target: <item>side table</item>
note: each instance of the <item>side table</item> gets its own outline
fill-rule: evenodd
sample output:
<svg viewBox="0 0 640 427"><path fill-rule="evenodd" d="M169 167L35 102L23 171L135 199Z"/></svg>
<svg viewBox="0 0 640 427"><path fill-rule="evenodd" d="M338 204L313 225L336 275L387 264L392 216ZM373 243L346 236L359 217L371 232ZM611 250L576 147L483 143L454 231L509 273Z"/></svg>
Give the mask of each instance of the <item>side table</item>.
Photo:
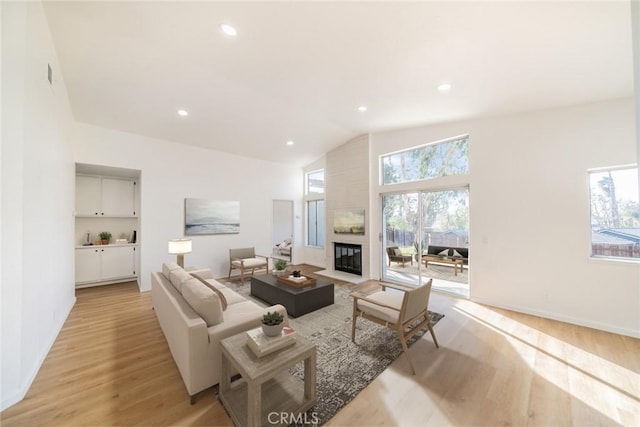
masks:
<svg viewBox="0 0 640 427"><path fill-rule="evenodd" d="M317 397L316 382L316 346L301 335L296 336L296 344L260 358L256 357L246 344L246 336L244 332L221 340L222 357L221 362L221 376L219 397L236 426L287 425L290 414L296 415L306 411L314 405ZM289 368L302 361L304 362L304 381L295 378L288 372ZM242 378L231 383L231 373L237 369Z"/></svg>

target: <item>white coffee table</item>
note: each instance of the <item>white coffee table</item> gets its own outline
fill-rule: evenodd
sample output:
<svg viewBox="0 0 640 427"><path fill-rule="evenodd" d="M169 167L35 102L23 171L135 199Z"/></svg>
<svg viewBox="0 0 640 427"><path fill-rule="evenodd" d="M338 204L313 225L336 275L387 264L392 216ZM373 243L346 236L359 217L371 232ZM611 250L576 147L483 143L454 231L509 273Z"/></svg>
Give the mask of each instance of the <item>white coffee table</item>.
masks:
<svg viewBox="0 0 640 427"><path fill-rule="evenodd" d="M287 425L287 417L282 418L280 414L296 414L304 412L314 405L317 397L316 382L316 346L301 335L296 336L296 343L274 353L258 358L246 344L246 336L244 332L221 340L222 360L220 390L219 397L236 426ZM289 374L288 369L300 362L304 362L304 382ZM231 383L231 373L238 371L242 378Z"/></svg>

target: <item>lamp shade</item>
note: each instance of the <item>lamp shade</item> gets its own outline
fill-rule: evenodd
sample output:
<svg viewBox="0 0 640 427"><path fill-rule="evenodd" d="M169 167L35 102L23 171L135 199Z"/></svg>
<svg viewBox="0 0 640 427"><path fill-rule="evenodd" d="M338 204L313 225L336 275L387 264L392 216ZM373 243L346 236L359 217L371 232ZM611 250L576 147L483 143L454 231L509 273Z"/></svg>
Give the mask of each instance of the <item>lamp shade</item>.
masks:
<svg viewBox="0 0 640 427"><path fill-rule="evenodd" d="M175 239L169 241L168 246L168 250L169 254L184 254L192 252L192 241L189 239Z"/></svg>

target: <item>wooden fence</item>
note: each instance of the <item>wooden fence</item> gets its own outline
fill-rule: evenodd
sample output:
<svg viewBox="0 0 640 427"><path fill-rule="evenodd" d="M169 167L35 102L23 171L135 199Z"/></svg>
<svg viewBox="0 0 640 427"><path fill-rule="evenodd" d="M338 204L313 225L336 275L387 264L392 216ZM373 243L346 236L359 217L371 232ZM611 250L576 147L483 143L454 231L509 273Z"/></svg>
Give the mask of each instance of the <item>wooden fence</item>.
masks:
<svg viewBox="0 0 640 427"><path fill-rule="evenodd" d="M640 258L640 245L630 244L621 244L599 243L593 243L592 246L592 255L597 256L619 257L626 258Z"/></svg>

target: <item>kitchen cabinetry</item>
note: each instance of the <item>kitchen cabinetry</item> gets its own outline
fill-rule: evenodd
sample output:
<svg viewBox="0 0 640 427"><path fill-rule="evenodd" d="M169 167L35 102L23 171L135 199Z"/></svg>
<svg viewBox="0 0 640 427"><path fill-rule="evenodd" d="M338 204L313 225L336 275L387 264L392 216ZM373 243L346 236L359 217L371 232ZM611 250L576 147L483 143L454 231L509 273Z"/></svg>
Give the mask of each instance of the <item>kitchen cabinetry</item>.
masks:
<svg viewBox="0 0 640 427"><path fill-rule="evenodd" d="M136 216L136 181L131 179L76 175L76 216L103 217L132 217Z"/></svg>
<svg viewBox="0 0 640 427"><path fill-rule="evenodd" d="M85 285L98 282L117 281L125 279L131 279L137 277L136 258L137 245L129 244L124 245L102 245L78 247L75 252L75 262L76 286L81 285Z"/></svg>

